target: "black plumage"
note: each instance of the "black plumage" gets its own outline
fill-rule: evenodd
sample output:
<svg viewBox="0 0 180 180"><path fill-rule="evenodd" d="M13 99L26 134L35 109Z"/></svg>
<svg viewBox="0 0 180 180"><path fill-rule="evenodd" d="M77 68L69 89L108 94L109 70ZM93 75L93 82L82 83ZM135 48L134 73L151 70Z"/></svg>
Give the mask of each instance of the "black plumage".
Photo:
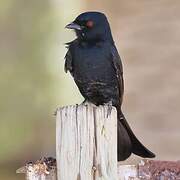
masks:
<svg viewBox="0 0 180 180"><path fill-rule="evenodd" d="M125 118L121 110L122 103L124 90L123 74L123 70L121 60L113 40L110 28L108 21L106 17L103 13L97 12L86 12L81 14L71 23L66 26L67 28L75 30L77 37L78 38L68 44L68 51L65 57L65 72L70 71L81 93L85 99L97 105L101 105L106 103L110 103L117 108L118 116L118 162L126 159L133 153L142 157L152 158L156 156L144 146L136 137L132 131Z"/></svg>

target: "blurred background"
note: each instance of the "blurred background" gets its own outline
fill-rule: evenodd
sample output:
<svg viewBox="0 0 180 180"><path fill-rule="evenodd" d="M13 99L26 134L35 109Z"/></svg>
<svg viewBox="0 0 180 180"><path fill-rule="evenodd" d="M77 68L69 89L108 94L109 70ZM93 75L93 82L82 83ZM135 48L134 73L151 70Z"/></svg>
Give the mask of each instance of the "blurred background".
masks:
<svg viewBox="0 0 180 180"><path fill-rule="evenodd" d="M90 10L102 11L107 15L111 25L113 36L120 53L124 66L125 94L123 108L125 114L131 126L135 133L143 143L157 155L157 159L172 160L180 160L180 154L180 69L180 25L179 21L180 17L180 0L137 0L131 1L121 0L115 1L103 0L105 1L69 0L65 1L59 0L33 0L29 1L19 0L2 0L0 8L0 55L1 53L0 75L0 179L5 180L19 180L24 179L23 175L16 175L14 171L23 165L28 161L37 159L44 156L55 156L55 121L54 112L57 107L71 104L80 103L83 99L77 89L70 74L65 74L63 70L64 62L64 57L66 50L64 43L70 41L75 37L73 32L65 30L64 26L75 18L79 13ZM132 156L128 161L133 162L138 161L138 157Z"/></svg>

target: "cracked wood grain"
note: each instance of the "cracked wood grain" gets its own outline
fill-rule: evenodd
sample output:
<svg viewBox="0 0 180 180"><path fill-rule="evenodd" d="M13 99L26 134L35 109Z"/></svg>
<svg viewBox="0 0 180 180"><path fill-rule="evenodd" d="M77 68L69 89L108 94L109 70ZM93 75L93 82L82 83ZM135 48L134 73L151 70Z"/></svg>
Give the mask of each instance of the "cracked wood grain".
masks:
<svg viewBox="0 0 180 180"><path fill-rule="evenodd" d="M57 167L57 171L58 179L63 180L117 180L117 113L115 108L113 107L111 112L107 117L108 111L109 106L96 106L90 103L84 105L84 104L77 106L69 106L57 109L56 124L56 149Z"/></svg>

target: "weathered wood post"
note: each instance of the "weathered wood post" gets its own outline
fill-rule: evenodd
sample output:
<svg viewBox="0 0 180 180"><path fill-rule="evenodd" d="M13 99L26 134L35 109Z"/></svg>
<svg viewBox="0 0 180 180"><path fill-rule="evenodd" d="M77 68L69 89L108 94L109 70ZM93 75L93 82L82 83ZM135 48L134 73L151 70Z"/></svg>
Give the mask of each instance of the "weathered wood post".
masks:
<svg viewBox="0 0 180 180"><path fill-rule="evenodd" d="M81 105L69 106L57 109L56 124L56 150L57 168L57 172L58 180L118 180L117 171L117 113L115 108L113 106L111 111L109 111L109 106L96 106L89 103L85 105Z"/></svg>
<svg viewBox="0 0 180 180"><path fill-rule="evenodd" d="M137 180L144 179L148 180L165 179L175 179L180 180L180 161L175 162L171 161L142 160L140 164L132 165L117 165L117 114L116 110L113 106L111 112L109 110L109 106L97 106L89 103L87 104L64 107L57 109L56 120L56 160L53 158L43 158L33 163L32 162L28 163L23 167L17 170L17 173L26 173L26 180L131 180L129 179Z"/></svg>

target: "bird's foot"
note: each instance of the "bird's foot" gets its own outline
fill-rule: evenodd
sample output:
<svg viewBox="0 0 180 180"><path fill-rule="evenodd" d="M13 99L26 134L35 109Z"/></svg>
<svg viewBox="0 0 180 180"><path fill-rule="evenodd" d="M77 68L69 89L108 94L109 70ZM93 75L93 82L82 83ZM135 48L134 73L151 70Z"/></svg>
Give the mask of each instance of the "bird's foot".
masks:
<svg viewBox="0 0 180 180"><path fill-rule="evenodd" d="M92 105L94 107L95 107L97 106L88 100L84 100L80 105L85 105L83 106Z"/></svg>
<svg viewBox="0 0 180 180"><path fill-rule="evenodd" d="M90 102L89 101L85 99L80 105L85 105L85 106L89 104Z"/></svg>
<svg viewBox="0 0 180 180"><path fill-rule="evenodd" d="M108 106L107 111L107 118L111 115L112 107L112 101L110 101L107 103L104 104Z"/></svg>
<svg viewBox="0 0 180 180"><path fill-rule="evenodd" d="M80 105L85 105L87 102L86 98Z"/></svg>

